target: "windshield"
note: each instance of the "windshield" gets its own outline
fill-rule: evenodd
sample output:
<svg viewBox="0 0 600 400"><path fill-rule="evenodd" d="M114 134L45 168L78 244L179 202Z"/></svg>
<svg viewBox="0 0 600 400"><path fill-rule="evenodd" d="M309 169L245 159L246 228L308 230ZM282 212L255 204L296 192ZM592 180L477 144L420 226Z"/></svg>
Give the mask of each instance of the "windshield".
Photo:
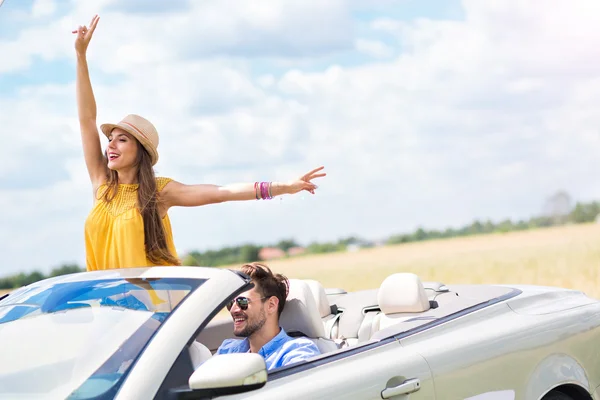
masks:
<svg viewBox="0 0 600 400"><path fill-rule="evenodd" d="M120 382L141 351L169 314L185 297L206 281L199 279L165 278L148 279L136 278L120 278L34 285L15 292L0 302L0 398L90 398L116 392Z"/></svg>

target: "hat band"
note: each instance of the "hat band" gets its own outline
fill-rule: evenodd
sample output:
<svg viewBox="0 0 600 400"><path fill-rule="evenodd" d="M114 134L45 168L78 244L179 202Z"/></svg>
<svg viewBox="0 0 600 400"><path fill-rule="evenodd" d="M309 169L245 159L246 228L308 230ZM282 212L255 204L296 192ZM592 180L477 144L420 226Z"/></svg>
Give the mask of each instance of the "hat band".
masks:
<svg viewBox="0 0 600 400"><path fill-rule="evenodd" d="M132 124L129 123L125 121L121 121L121 123L125 124L131 127L132 128L142 136L142 137L151 142L148 138L142 131Z"/></svg>

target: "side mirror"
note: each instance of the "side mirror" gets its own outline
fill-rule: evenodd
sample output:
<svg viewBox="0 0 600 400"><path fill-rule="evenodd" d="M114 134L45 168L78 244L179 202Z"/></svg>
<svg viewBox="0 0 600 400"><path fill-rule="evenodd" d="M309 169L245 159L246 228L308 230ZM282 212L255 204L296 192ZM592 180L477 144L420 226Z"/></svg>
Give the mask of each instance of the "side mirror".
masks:
<svg viewBox="0 0 600 400"><path fill-rule="evenodd" d="M258 389L264 386L267 381L267 371L266 364L263 357L258 354L252 353L232 353L228 354L215 355L203 363L191 376L188 381L190 388L194 394L202 396L221 396L242 393Z"/></svg>

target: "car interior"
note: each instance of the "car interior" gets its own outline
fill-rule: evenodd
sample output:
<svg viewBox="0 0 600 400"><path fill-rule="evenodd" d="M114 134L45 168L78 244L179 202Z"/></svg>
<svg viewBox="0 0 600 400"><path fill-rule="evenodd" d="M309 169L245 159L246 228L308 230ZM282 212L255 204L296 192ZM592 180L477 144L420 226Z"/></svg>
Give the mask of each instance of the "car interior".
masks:
<svg viewBox="0 0 600 400"><path fill-rule="evenodd" d="M290 336L303 336L309 338L315 342L323 354L341 351L367 343L371 343L401 333L405 333L442 318L447 319L466 309L510 293L512 289L508 287L479 285L467 285L447 286L439 282L422 282L417 275L410 273L394 273L386 278L378 289L349 292L335 288L325 289L318 281L312 280L290 279L289 293L285 307L280 318L280 324ZM190 357L194 366L198 366L213 355L224 339L233 338L233 321L228 315L215 318L205 327L190 347Z"/></svg>

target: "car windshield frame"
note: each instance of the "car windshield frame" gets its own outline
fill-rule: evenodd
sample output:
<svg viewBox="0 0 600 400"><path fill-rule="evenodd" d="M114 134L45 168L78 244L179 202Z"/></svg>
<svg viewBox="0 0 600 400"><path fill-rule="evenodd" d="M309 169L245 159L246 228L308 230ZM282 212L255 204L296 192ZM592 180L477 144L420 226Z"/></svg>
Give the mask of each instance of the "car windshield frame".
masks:
<svg viewBox="0 0 600 400"><path fill-rule="evenodd" d="M9 338L17 327L29 326L55 327L61 320L65 327L80 327L90 323L88 330L93 331L94 322L104 328L114 322L125 333L111 334L112 329L92 335L109 338L109 344L99 343L100 351L106 350L105 354L97 354L86 368L90 374L62 377L65 387L60 394L70 399L112 398L119 389L133 365L157 331L186 298L206 282L207 278L162 277L158 278L116 277L97 278L97 279L39 282L14 292L0 302L0 337L3 329ZM29 354L28 359L22 362L23 369L16 373L10 372L3 374L5 382L14 377L37 376L35 371L48 366L36 364L38 359ZM59 367L62 363L85 363L86 354L76 354L73 358L64 360L57 358ZM25 348L24 338L18 346ZM81 343L89 344L89 339L82 339ZM65 352L69 354L68 347L63 344ZM72 331L70 336L77 335L77 331ZM31 383L31 387L35 386L35 378Z"/></svg>

